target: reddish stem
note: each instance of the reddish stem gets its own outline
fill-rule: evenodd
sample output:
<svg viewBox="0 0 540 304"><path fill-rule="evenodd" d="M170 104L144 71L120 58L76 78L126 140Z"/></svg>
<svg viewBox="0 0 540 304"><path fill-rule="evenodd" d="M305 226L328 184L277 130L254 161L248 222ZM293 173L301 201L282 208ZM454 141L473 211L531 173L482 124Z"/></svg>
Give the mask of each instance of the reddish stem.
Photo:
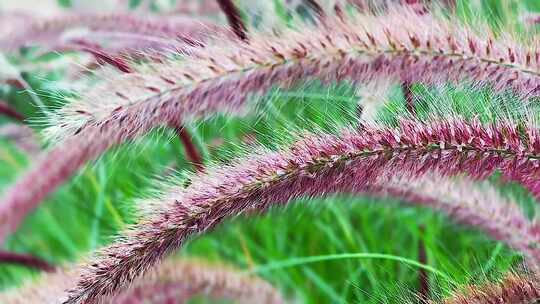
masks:
<svg viewBox="0 0 540 304"><path fill-rule="evenodd" d="M192 163L195 168L196 172L204 172L204 166L203 159L199 151L195 145L192 140L191 134L189 134L188 130L182 125L178 125L174 127L177 133L184 146L187 160Z"/></svg>
<svg viewBox="0 0 540 304"><path fill-rule="evenodd" d="M412 83L409 81L403 81L401 85L405 100L405 105L410 114L414 114L417 112L416 111L414 99L414 94L411 89Z"/></svg>
<svg viewBox="0 0 540 304"><path fill-rule="evenodd" d="M25 118L23 114L20 113L9 105L8 103L0 101L0 114L1 114L14 119L22 122Z"/></svg>
<svg viewBox="0 0 540 304"><path fill-rule="evenodd" d="M31 255L26 254L22 254L5 251L0 251L0 264L11 264L20 265L41 270L48 272L51 272L55 270L54 266L42 259Z"/></svg>
<svg viewBox="0 0 540 304"><path fill-rule="evenodd" d="M247 29L242 19L239 11L235 4L230 0L217 0L218 3L221 9L226 16L229 24L231 28L238 38L242 40L246 41L248 40L247 33Z"/></svg>
<svg viewBox="0 0 540 304"><path fill-rule="evenodd" d="M18 79L14 78L10 78L5 80L5 83L18 89L24 89L25 87L23 83Z"/></svg>
<svg viewBox="0 0 540 304"><path fill-rule="evenodd" d="M98 62L103 62L111 65L115 67L120 71L126 73L132 73L133 71L131 67L121 58L116 56L116 57L108 54L96 48L88 47L82 47L82 50L91 54L95 57Z"/></svg>

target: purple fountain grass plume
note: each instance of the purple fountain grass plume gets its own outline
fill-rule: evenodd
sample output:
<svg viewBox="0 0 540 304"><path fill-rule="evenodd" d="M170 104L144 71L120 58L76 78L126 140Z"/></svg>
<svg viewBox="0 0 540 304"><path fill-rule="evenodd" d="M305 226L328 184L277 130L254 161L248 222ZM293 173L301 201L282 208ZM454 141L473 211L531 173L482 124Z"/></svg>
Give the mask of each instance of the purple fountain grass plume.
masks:
<svg viewBox="0 0 540 304"><path fill-rule="evenodd" d="M54 268L51 264L44 260L40 258L27 254L23 254L0 250L0 264L8 264L19 265L23 266L37 269L45 271L50 272L54 270Z"/></svg>
<svg viewBox="0 0 540 304"><path fill-rule="evenodd" d="M50 17L38 18L29 25L12 29L9 34L3 36L0 40L0 50L10 50L24 46L35 45L52 46L53 49L66 43L62 39L70 40L79 37L83 39L91 39L92 35L97 36L96 40L108 36L115 37L116 41L120 37L127 37L132 41L137 41L146 43L138 46L142 48L160 44L172 49L180 44L175 44L175 39L192 44L200 44L211 34L222 29L213 23L182 16L144 16L126 13L96 13L92 14L86 13L74 13ZM78 30L81 34L76 36Z"/></svg>
<svg viewBox="0 0 540 304"><path fill-rule="evenodd" d="M233 300L237 303L254 303L277 304L287 303L285 299L277 289L267 282L259 278L229 266L205 261L198 259L171 259L164 262L151 272L135 282L131 287L123 291L116 296L105 300L101 303L120 304L152 303L156 304L161 303L166 304L168 299L174 303L183 303L195 296L203 296L213 299L224 299ZM27 283L20 288L0 293L0 302L6 304L41 303L60 303L66 296L66 290L78 275L77 271L72 267L58 270L56 273L44 274L36 281Z"/></svg>
<svg viewBox="0 0 540 304"><path fill-rule="evenodd" d="M83 125L100 123L112 119L129 106L146 103L149 111L182 100L186 108L195 108L190 115L197 116L202 111L195 104L203 105L207 113L215 109L238 109L250 95L263 93L273 86L289 87L303 81L318 79L328 82L348 79L357 82L368 82L378 78L395 78L410 82L442 83L449 80L459 82L470 80L489 84L499 90L513 89L524 96L536 96L540 88L540 73L538 69L540 53L533 49L529 50L515 43L498 41L487 33L479 36L466 27L457 25L428 15L420 16L410 9L402 7L399 12L393 10L382 16L358 15L344 22L334 17L325 18L325 26L317 27L306 26L299 32L292 30L275 37L253 33L249 44L240 44L225 37L213 39L211 45L196 51L196 55L182 60L166 60L162 62L135 67L133 75L106 75L107 83L81 92L82 98L65 106L58 114L58 119L51 121L53 137L64 137L72 134ZM418 30L430 27L430 31Z"/></svg>
<svg viewBox="0 0 540 304"><path fill-rule="evenodd" d="M383 180L373 185L367 185L365 191L370 195L376 197L395 197L418 206L424 206L447 214L450 218L459 223L482 230L491 237L507 244L513 248L524 253L533 266L540 263L540 250L534 248L540 239L540 226L536 221L532 222L525 216L518 205L501 197L498 191L486 183L475 186L473 181L463 178L459 178L450 180L431 175L425 177L412 179L403 176L393 177L388 180Z"/></svg>
<svg viewBox="0 0 540 304"><path fill-rule="evenodd" d="M20 113L12 107L6 102L0 100L0 115L3 115L18 121L24 121L25 119L24 115Z"/></svg>
<svg viewBox="0 0 540 304"><path fill-rule="evenodd" d="M377 185L387 187L384 177L396 174L412 177L417 177L434 170L443 175L453 175L465 172L477 178L485 177L498 168L504 170L515 169L515 160L534 166L540 154L540 136L533 132L519 136L504 124L487 126L456 120L425 124L403 120L399 129L367 126L361 131L346 130L338 135L306 135L289 149L281 152L259 152L236 161L236 164L208 170L209 174L193 176L189 188L175 187L157 199L153 210L115 243L101 251L97 259L88 265L66 303L97 303L101 297L109 295L152 267L162 258L181 246L189 238L213 228L225 219L242 213L247 210L265 210L271 206L283 204L300 197L319 196L337 192L365 192L372 182L379 180ZM398 185L384 191L406 197L413 196L411 201L447 212L449 216L483 230L496 239L503 240L535 262L540 262L540 249L530 245L540 242L539 227L524 216L515 205L501 203L501 199L495 199L496 192L488 193L482 189L475 194L471 186L459 193L454 184L446 185L429 177L428 180L410 185L419 192L410 193ZM153 202L145 201L142 205L148 206ZM471 183L462 182L461 187ZM428 193L434 196L422 197Z"/></svg>
<svg viewBox="0 0 540 304"><path fill-rule="evenodd" d="M495 303L518 304L532 304L537 303L540 299L540 276L535 273L529 274L507 273L501 282L495 283L490 283L478 286L469 286L465 291L456 293L439 303L442 304L491 304Z"/></svg>

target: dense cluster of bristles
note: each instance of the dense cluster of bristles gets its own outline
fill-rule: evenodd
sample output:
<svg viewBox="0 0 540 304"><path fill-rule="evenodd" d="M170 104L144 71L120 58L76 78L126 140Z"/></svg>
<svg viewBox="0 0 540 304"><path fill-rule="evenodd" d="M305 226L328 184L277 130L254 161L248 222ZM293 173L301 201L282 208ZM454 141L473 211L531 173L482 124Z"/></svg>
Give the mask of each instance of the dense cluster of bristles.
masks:
<svg viewBox="0 0 540 304"><path fill-rule="evenodd" d="M205 175L193 177L191 185L185 189L174 189L160 197L151 214L115 243L103 250L99 258L90 265L72 295L70 304L79 301L93 301L130 282L141 273L150 268L163 257L181 246L190 237L212 228L226 218L240 214L247 210L266 210L269 206L283 204L299 197L325 195L338 192L365 192L366 187L378 179L384 184L385 178L396 174L396 167L399 173L412 178L434 171L442 175L453 175L465 173L477 178L485 178L497 169L511 176L527 176L537 174L537 159L540 154L540 138L536 131L525 129L521 133L516 127L503 124L484 126L479 123L456 120L425 124L414 121L402 121L399 128L365 126L360 131L344 130L340 135L326 135L320 134L306 135L290 148L281 152L259 152L237 161L238 165L214 168ZM489 219L475 219L476 215L489 210L484 208L461 209L462 205L450 210L435 206L456 216L460 221L470 221L475 226L482 227L496 238L503 239L513 246L529 255L535 263L540 261L540 254L534 246L538 241L540 229L517 212L511 212L518 217L498 221L498 227L490 226ZM495 208L506 209L503 205Z"/></svg>
<svg viewBox="0 0 540 304"><path fill-rule="evenodd" d="M537 275L519 274L510 273L505 276L501 282L486 284L482 286L469 286L466 290L461 293L457 293L442 302L442 304L478 304L501 303L524 304L530 304L537 303L540 299L540 285Z"/></svg>
<svg viewBox="0 0 540 304"><path fill-rule="evenodd" d="M224 29L206 20L196 19L185 16L178 17L164 17L137 15L125 13L68 13L52 17L25 18L29 25L22 28L15 28L20 25L15 22L9 22L16 18L22 18L17 16L10 17L6 16L5 27L13 26L10 31L0 39L0 49L6 51L26 46L39 46L60 51L70 48L76 49L77 45L89 47L106 47L108 53L113 53L135 51L143 52L152 49L164 49L171 52L183 49L181 44L198 45L210 35Z"/></svg>
<svg viewBox="0 0 540 304"><path fill-rule="evenodd" d="M183 303L196 296L203 296L211 299L228 300L233 300L237 303L247 303L282 304L286 301L279 292L268 283L258 278L228 266L192 259L176 259L167 260L154 270L135 282L127 289L116 296L106 299L102 299L101 303L121 304L154 303ZM72 283L77 274L73 266L61 268L51 273L43 275L35 282L29 282L18 290L9 291L0 295L0 302L6 304L41 303L55 303L66 297L66 290Z"/></svg>
<svg viewBox="0 0 540 304"><path fill-rule="evenodd" d="M47 134L55 144L0 199L0 240L4 240L43 199L84 165L113 147L138 138L159 127L172 127L181 131L183 123L223 113L240 116L249 108L251 97L261 96L275 86L286 89L313 80L329 83L348 81L354 84L365 84L381 80L409 85L417 82L429 85L452 84L491 89L496 93L512 93L525 105L540 94L540 51L537 46L527 47L510 39L497 38L486 29L482 34L417 7L391 6L382 14L349 12L336 5L330 14L314 1L305 1L317 14L317 25L303 25L301 29L278 29L272 35L248 31L232 1L218 1L230 24L231 31L209 24L198 24L192 20L179 22L193 29L173 44L182 52L167 51L150 43L144 46L158 48L158 52L134 62L125 61L115 49L85 48L99 60L112 65L97 76L107 80L85 89L52 116ZM211 167L193 176L188 188L171 186L161 195L141 205L154 207L111 245L99 251L94 260L75 273L79 277L64 303L98 303L116 296L192 237L211 229L226 219L250 211L264 211L270 207L283 205L297 198L343 193L397 197L407 202L441 211L456 221L479 229L523 254L532 266L540 264L540 226L526 217L517 205L486 185L476 187L469 184L500 171L505 179L522 183L536 198L540 198L540 129L532 120L516 121L509 118L489 123L448 114L424 122L412 116L397 118L397 126L385 126L363 122L355 129L348 127L335 134L316 132L299 135L295 144L277 151L259 150L235 160L233 164ZM57 37L73 24L95 31L115 31L136 32L144 36L178 37L178 25L120 15L124 28L113 27L118 21L109 17L82 15L41 23L19 36L34 42L53 42L51 48L57 47ZM496 298L518 303L537 297L537 282L513 275L499 286L459 296L447 303L489 303ZM122 46L122 56L140 48L131 43ZM202 162L196 152L187 150L202 171ZM1 45L21 44L19 37L11 37ZM0 103L0 111L18 119L17 115Z"/></svg>
<svg viewBox="0 0 540 304"><path fill-rule="evenodd" d="M434 83L453 81L457 83L470 82L487 85L503 91L512 89L523 97L537 96L540 86L539 77L540 51L533 48L526 49L511 41L502 41L490 35L481 37L466 27L452 24L429 15L419 15L405 7L400 10L392 10L381 16L361 15L340 18L327 16L322 24L316 27L307 25L301 31L287 30L272 37L254 34L249 37L249 42L241 43L226 37L215 36L211 43L184 60L168 60L164 58L161 62L138 65L132 73L117 74L114 81L86 90L81 98L65 106L59 113L58 120L52 123L51 136L63 138L77 132L90 125L102 125L126 117L125 123L138 124L140 120L151 119L160 108L167 108L180 116L196 117L211 114L217 110L237 112L249 96L263 93L273 86L286 88L299 83L315 79L327 82L347 80L363 83L379 78L390 78L399 81ZM130 118L126 113L136 106L145 116ZM100 98L107 98L108 103L99 102Z"/></svg>

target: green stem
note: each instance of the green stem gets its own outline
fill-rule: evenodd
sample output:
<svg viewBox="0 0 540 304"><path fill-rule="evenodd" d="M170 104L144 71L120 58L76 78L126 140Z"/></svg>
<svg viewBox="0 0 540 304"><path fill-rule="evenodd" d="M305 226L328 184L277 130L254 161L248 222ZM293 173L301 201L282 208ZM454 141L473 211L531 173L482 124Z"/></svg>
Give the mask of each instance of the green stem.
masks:
<svg viewBox="0 0 540 304"><path fill-rule="evenodd" d="M433 267L408 258L389 254L375 253L344 253L342 254L338 254L314 256L292 258L259 266L250 271L252 273L258 273L297 266L307 264L328 261L333 261L347 259L377 259L397 261L398 262L426 270L456 285L456 282L449 276L443 272Z"/></svg>

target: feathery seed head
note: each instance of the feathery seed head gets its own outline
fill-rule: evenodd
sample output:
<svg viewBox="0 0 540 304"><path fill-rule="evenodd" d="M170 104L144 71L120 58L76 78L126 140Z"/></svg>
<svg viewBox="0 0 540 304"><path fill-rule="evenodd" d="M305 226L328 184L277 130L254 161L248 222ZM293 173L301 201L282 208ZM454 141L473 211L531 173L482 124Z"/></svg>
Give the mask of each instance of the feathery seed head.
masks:
<svg viewBox="0 0 540 304"><path fill-rule="evenodd" d="M286 151L259 153L240 160L236 166L210 169L208 174L194 176L191 185L185 189L177 189L163 195L161 208L135 226L121 239L103 251L97 261L88 267L66 303L93 302L130 282L165 256L182 245L191 236L203 233L218 224L225 218L239 214L249 209L264 210L275 204L285 203L301 196L318 196L336 192L364 192L374 180L392 177L396 174L419 178L429 172L435 171L442 175L454 175L466 173L476 178L484 178L498 168L503 172L535 167L540 153L536 146L536 135L529 137L518 135L515 126L504 124L483 125L476 121L453 120L424 123L404 119L397 128L367 126L360 131L345 130L340 135L320 134L306 135ZM476 201L447 208L439 202L440 198L434 194L435 198L418 200L445 212L461 221L481 228L494 237L505 241L515 248L523 251L533 261L540 261L540 252L529 244L538 242L538 228L521 215L513 206L494 205L495 210L486 217L481 208L474 207ZM514 165L516 161L524 165L521 169ZM532 131L524 134L537 134ZM483 194L473 197L481 198Z"/></svg>

